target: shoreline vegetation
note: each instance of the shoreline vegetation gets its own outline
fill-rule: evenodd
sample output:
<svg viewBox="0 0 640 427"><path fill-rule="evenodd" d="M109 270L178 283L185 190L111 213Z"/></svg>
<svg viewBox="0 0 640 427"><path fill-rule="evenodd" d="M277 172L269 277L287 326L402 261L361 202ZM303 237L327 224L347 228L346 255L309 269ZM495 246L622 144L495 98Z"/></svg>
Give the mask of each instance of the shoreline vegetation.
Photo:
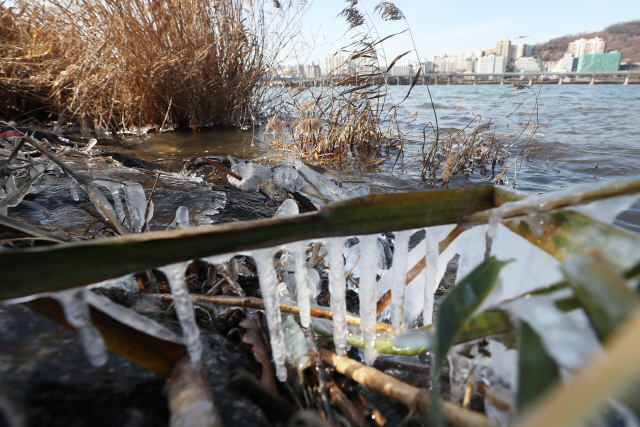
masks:
<svg viewBox="0 0 640 427"><path fill-rule="evenodd" d="M205 427L238 426L348 426L369 427L443 425L472 427L514 424L552 426L637 420L639 302L640 238L610 225L616 214L639 199L640 177L623 178L526 198L501 186L516 183L520 164L535 148L530 144L538 128L539 87L514 82L503 98L514 100L528 122L502 136L477 114L461 129L440 129L433 99L434 122L417 130L415 114L408 123L398 118L400 107L421 77L418 72L403 99L391 99L385 72L414 50L386 59L381 38L369 25L356 0L348 0L342 13L356 35L344 49L349 63L366 57L372 65L329 86L280 88L276 93L263 82L293 42L296 21L306 2L223 0L100 0L19 0L11 6L0 3L0 115L3 119L0 138L0 321L3 327L0 366L0 419L12 427L39 425L157 425ZM128 132L200 129L223 123L256 128L262 123L270 154L263 165L227 156L186 158L180 173L158 170L153 163L128 159L136 168L120 166L94 147L97 139ZM422 148L416 163L423 179L439 180L445 190L368 195L368 186L342 183L318 163L339 168L359 162L375 166L381 154L398 162L409 143ZM497 185L447 189L453 175L485 175ZM395 4L382 1L374 9L384 21L405 19ZM17 128L8 120L55 124L51 133ZM78 144L57 136L71 127L87 140ZM39 313L72 330L52 329L34 314ZM575 383L561 383L567 373L575 373ZM130 361L107 354L107 348Z"/></svg>

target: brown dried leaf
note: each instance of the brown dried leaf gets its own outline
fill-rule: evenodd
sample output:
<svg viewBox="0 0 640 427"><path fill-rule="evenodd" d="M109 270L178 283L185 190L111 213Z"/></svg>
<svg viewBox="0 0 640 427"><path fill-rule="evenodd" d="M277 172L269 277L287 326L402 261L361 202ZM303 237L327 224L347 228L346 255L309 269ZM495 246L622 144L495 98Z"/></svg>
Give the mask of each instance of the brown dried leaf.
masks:
<svg viewBox="0 0 640 427"><path fill-rule="evenodd" d="M238 324L242 327L246 329L246 331L241 342L251 345L254 358L262 367L262 371L261 382L268 388L276 394L278 394L276 384L275 375L270 361L271 357L270 353L262 339L259 327L252 319L245 318Z"/></svg>

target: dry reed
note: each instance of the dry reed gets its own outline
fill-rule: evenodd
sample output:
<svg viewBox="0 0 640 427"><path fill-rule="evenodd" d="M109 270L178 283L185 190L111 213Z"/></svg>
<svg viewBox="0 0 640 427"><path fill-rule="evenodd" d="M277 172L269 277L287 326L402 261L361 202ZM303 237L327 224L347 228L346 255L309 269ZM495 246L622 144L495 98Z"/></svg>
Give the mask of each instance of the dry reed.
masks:
<svg viewBox="0 0 640 427"><path fill-rule="evenodd" d="M12 90L23 98L36 100L56 115L62 115L97 131L117 131L143 128L198 127L221 123L237 123L254 116L262 101L260 84L277 52L270 49L265 9L269 9L270 2L252 4L239 0L135 0L124 2L113 0L55 0L44 4L37 0L18 0L14 7L0 6L2 25L0 45L2 74L0 86L6 92Z"/></svg>

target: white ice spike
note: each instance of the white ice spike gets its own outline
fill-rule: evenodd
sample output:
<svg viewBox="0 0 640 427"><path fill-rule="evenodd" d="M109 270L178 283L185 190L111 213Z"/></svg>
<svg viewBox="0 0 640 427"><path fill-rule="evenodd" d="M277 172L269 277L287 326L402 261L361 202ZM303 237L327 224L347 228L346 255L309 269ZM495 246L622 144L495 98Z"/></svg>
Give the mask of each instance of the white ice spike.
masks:
<svg viewBox="0 0 640 427"><path fill-rule="evenodd" d="M360 294L359 292L360 306L361 327L364 343L365 364L371 365L375 362L377 355L375 340L376 336L376 309L377 297L376 293L377 235L368 235L360 238L361 244Z"/></svg>
<svg viewBox="0 0 640 427"><path fill-rule="evenodd" d="M437 266L439 254L439 243L435 231L426 227L425 245L426 243L425 294L424 296L425 300L423 311L423 325L426 326L432 323L433 311L435 295L438 286L436 274L437 274Z"/></svg>
<svg viewBox="0 0 640 427"><path fill-rule="evenodd" d="M329 289L331 297L331 308L333 313L334 333L334 341L336 352L340 357L346 355L347 339L346 314L346 285L344 271L344 266L343 249L346 238L342 237L328 239L327 245L328 259L330 268L329 275Z"/></svg>
<svg viewBox="0 0 640 427"><path fill-rule="evenodd" d="M202 352L202 346L199 335L199 329L196 322L192 302L185 281L185 274L188 263L177 263L166 266L161 269L168 279L176 310L177 316L182 328L184 340L192 363L196 363L200 361Z"/></svg>
<svg viewBox="0 0 640 427"><path fill-rule="evenodd" d="M61 305L64 311L66 319L78 332L84 350L91 364L96 367L104 365L107 361L108 356L105 344L101 335L90 320L89 308L85 300L85 292L92 292L85 288L64 291L53 294L53 296Z"/></svg>
<svg viewBox="0 0 640 427"><path fill-rule="evenodd" d="M404 324L404 305L406 281L406 276L408 252L408 244L412 231L405 230L395 233L395 247L392 266L393 270L392 294L393 308L393 325L396 327L402 327Z"/></svg>
<svg viewBox="0 0 640 427"><path fill-rule="evenodd" d="M310 307L309 288L307 278L307 269L305 261L306 249L306 242L299 242L291 245L291 249L294 257L295 273L295 279L297 286L297 298L300 315L300 322L303 327L308 328L310 321Z"/></svg>
<svg viewBox="0 0 640 427"><path fill-rule="evenodd" d="M267 324L269 331L273 357L276 369L276 376L282 382L286 381L287 377L285 362L286 351L283 331L281 327L281 314L279 304L277 287L278 281L274 265L274 248L269 249L264 249L253 252L253 256L257 266L260 287L265 307L265 312L267 319Z"/></svg>

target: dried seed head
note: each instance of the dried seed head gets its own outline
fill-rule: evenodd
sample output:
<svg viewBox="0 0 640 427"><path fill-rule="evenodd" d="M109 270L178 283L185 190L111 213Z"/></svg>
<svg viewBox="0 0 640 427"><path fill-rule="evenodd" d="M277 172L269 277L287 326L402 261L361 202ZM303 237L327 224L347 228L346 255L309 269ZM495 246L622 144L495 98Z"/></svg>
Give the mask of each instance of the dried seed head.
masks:
<svg viewBox="0 0 640 427"><path fill-rule="evenodd" d="M377 5L374 9L374 13L379 12L383 20L387 21L392 20L392 21L404 19L404 16L400 10L393 3L384 1Z"/></svg>
<svg viewBox="0 0 640 427"><path fill-rule="evenodd" d="M317 133L320 129L322 125L322 121L317 118L303 118L295 121L293 125L295 134L296 137L301 136L310 136Z"/></svg>
<svg viewBox="0 0 640 427"><path fill-rule="evenodd" d="M363 24L364 22L364 18L361 12L354 6L358 1L352 3L352 5L344 9L338 16L343 16L350 25L350 29L354 28Z"/></svg>
<svg viewBox="0 0 640 427"><path fill-rule="evenodd" d="M310 100L303 104L302 107L298 110L298 114L300 114L304 113L304 112L312 109L312 108L315 104L314 100Z"/></svg>
<svg viewBox="0 0 640 427"><path fill-rule="evenodd" d="M265 130L265 133L268 134L271 132L274 137L286 128L286 122L282 120L275 116L268 120Z"/></svg>

